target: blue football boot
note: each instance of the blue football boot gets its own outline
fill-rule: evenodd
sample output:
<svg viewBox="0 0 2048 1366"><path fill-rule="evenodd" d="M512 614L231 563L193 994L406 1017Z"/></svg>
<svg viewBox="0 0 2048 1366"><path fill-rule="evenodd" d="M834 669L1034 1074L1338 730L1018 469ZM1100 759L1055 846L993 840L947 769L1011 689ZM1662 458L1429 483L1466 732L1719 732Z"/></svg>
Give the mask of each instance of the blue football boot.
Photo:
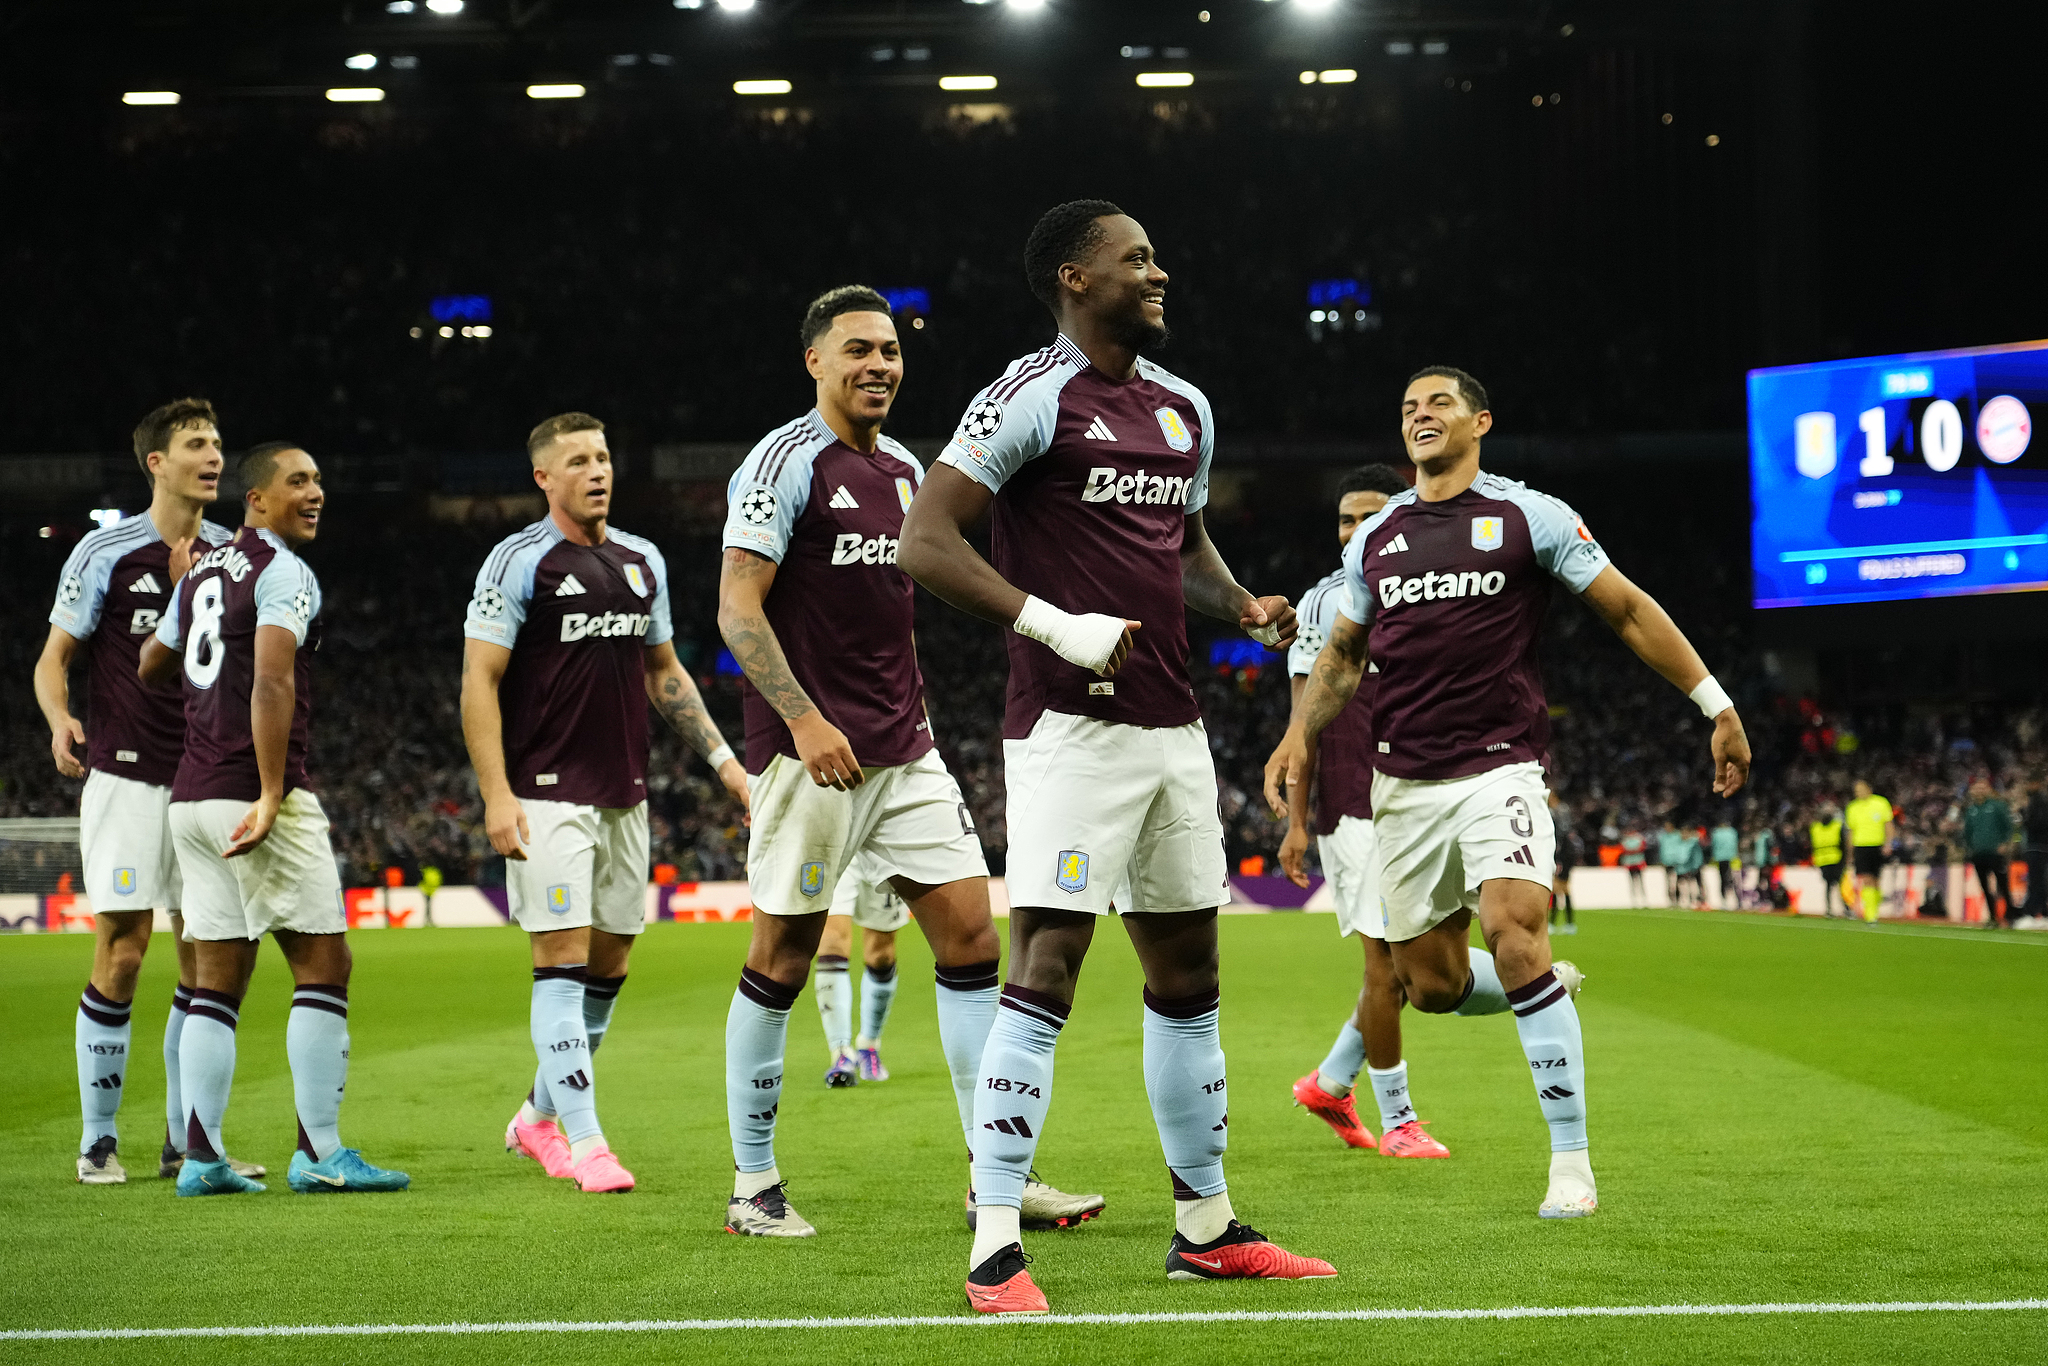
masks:
<svg viewBox="0 0 2048 1366"><path fill-rule="evenodd" d="M344 1147L338 1149L324 1161L314 1162L302 1151L295 1151L288 1170L288 1184L294 1192L305 1194L400 1191L409 1188L410 1178L406 1173L378 1168L365 1161L358 1150Z"/></svg>
<svg viewBox="0 0 2048 1366"><path fill-rule="evenodd" d="M265 1192L267 1186L238 1174L227 1161L204 1162L188 1157L178 1172L176 1190L178 1196L205 1196Z"/></svg>

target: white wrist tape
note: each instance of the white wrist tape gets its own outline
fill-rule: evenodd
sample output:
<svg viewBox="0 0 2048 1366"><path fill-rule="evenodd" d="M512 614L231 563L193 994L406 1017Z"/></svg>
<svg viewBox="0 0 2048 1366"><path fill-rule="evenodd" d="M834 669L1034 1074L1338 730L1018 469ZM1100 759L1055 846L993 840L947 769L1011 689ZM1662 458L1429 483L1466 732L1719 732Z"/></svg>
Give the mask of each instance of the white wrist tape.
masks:
<svg viewBox="0 0 2048 1366"><path fill-rule="evenodd" d="M1123 619L1095 613L1071 614L1030 595L1012 627L1017 633L1046 645L1063 658L1081 667L1097 672L1107 665L1124 633L1125 625Z"/></svg>
<svg viewBox="0 0 2048 1366"><path fill-rule="evenodd" d="M1274 625L1246 627L1246 634L1259 643L1268 647L1277 647L1280 637L1279 628Z"/></svg>
<svg viewBox="0 0 2048 1366"><path fill-rule="evenodd" d="M1710 673L1689 695L1707 719L1714 720L1721 712L1733 707L1732 698Z"/></svg>
<svg viewBox="0 0 2048 1366"><path fill-rule="evenodd" d="M735 752L729 744L723 744L707 756L705 762L715 772L722 767L724 763L735 758Z"/></svg>

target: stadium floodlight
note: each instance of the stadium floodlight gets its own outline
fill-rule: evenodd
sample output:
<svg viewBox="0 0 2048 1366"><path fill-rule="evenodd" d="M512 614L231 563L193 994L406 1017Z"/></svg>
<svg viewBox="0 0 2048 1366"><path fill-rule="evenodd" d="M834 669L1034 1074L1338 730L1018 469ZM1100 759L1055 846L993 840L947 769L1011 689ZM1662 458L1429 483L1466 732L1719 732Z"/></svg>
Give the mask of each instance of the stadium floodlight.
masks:
<svg viewBox="0 0 2048 1366"><path fill-rule="evenodd" d="M556 83L552 84L531 84L525 90L529 98L538 100L569 99L582 98L586 93L585 85L574 83Z"/></svg>
<svg viewBox="0 0 2048 1366"><path fill-rule="evenodd" d="M386 97L383 88L367 87L365 88L330 88L325 91L325 97L328 101L337 103L380 102Z"/></svg>
<svg viewBox="0 0 2048 1366"><path fill-rule="evenodd" d="M1035 12L1044 8L1046 0L1007 0L1007 8L1021 12Z"/></svg>
<svg viewBox="0 0 2048 1366"><path fill-rule="evenodd" d="M1191 72L1144 72L1137 75L1135 79L1137 86L1145 88L1166 88L1192 86L1194 78Z"/></svg>
<svg viewBox="0 0 2048 1366"><path fill-rule="evenodd" d="M729 13L741 13L751 10L754 6L756 0L715 0L718 8Z"/></svg>
<svg viewBox="0 0 2048 1366"><path fill-rule="evenodd" d="M1357 80L1358 74L1355 69L1330 69L1319 72L1319 82L1326 84L1338 84L1351 83Z"/></svg>
<svg viewBox="0 0 2048 1366"><path fill-rule="evenodd" d="M429 11L438 15L451 16L462 13L464 9L464 0L426 0L426 6Z"/></svg>
<svg viewBox="0 0 2048 1366"><path fill-rule="evenodd" d="M378 59L373 53L358 53L345 59L344 64L348 69L361 71L374 69L378 63Z"/></svg>
<svg viewBox="0 0 2048 1366"><path fill-rule="evenodd" d="M152 106L177 105L181 98L179 92L171 91L130 91L123 94L122 100L125 105L136 106Z"/></svg>
<svg viewBox="0 0 2048 1366"><path fill-rule="evenodd" d="M755 79L751 80L736 80L732 86L734 93L741 95L777 95L791 93L793 87L791 82L785 79Z"/></svg>
<svg viewBox="0 0 2048 1366"><path fill-rule="evenodd" d="M702 8L705 0L673 0L674 8L682 10L693 10Z"/></svg>
<svg viewBox="0 0 2048 1366"><path fill-rule="evenodd" d="M1324 13L1334 8L1335 0L1294 0L1295 7L1307 13Z"/></svg>
<svg viewBox="0 0 2048 1366"><path fill-rule="evenodd" d="M1299 73L1299 82L1305 85L1317 83L1317 73L1313 71L1303 71Z"/></svg>
<svg viewBox="0 0 2048 1366"><path fill-rule="evenodd" d="M387 13L400 15L414 13L416 6L413 0L391 0L384 6Z"/></svg>
<svg viewBox="0 0 2048 1366"><path fill-rule="evenodd" d="M995 76L978 75L942 76L939 81L940 89L948 91L983 91L996 89L999 81Z"/></svg>

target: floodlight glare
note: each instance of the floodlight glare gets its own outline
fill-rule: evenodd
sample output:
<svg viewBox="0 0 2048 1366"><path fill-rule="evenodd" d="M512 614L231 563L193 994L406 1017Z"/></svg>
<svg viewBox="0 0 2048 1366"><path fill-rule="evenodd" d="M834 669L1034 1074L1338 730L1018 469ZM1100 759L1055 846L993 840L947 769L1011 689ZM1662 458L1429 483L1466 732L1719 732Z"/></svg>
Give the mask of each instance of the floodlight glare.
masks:
<svg viewBox="0 0 2048 1366"><path fill-rule="evenodd" d="M387 13L396 14L412 14L416 8L414 0L389 0L385 7Z"/></svg>
<svg viewBox="0 0 2048 1366"><path fill-rule="evenodd" d="M735 80L732 86L734 93L741 95L777 95L790 93L793 87L790 81L782 79Z"/></svg>
<svg viewBox="0 0 2048 1366"><path fill-rule="evenodd" d="M133 91L124 93L122 98L125 105L141 106L177 105L180 101L180 93L173 91Z"/></svg>
<svg viewBox="0 0 2048 1366"><path fill-rule="evenodd" d="M370 70L376 67L378 60L374 54L368 53L359 53L346 58L344 64L350 70Z"/></svg>
<svg viewBox="0 0 2048 1366"><path fill-rule="evenodd" d="M385 97L385 91L380 88L331 88L325 91L325 98L331 102L342 103L365 102L381 102Z"/></svg>
<svg viewBox="0 0 2048 1366"><path fill-rule="evenodd" d="M463 0L426 0L426 6L429 11L439 15L450 16L462 13L464 8Z"/></svg>
<svg viewBox="0 0 2048 1366"><path fill-rule="evenodd" d="M1325 13L1334 7L1335 0L1294 0L1295 7L1307 13Z"/></svg>
<svg viewBox="0 0 2048 1366"><path fill-rule="evenodd" d="M975 76L946 76L940 78L939 85L942 90L951 91L981 91L997 89L998 81L994 76L973 75Z"/></svg>
<svg viewBox="0 0 2048 1366"><path fill-rule="evenodd" d="M722 10L733 13L747 12L754 7L755 0L716 0L718 7Z"/></svg>
<svg viewBox="0 0 2048 1366"><path fill-rule="evenodd" d="M555 84L531 84L526 89L527 97L538 100L573 99L584 97L586 89L583 85L574 83L557 83Z"/></svg>
<svg viewBox="0 0 2048 1366"><path fill-rule="evenodd" d="M1322 83L1329 84L1351 83L1357 81L1358 72L1354 69L1330 69L1319 72L1319 78Z"/></svg>
<svg viewBox="0 0 2048 1366"><path fill-rule="evenodd" d="M1148 72L1138 74L1135 79L1137 86L1147 88L1176 87L1192 86L1194 80L1193 74L1185 72Z"/></svg>
<svg viewBox="0 0 2048 1366"><path fill-rule="evenodd" d="M1034 12L1044 8L1045 0L1007 0L1008 8L1022 12Z"/></svg>

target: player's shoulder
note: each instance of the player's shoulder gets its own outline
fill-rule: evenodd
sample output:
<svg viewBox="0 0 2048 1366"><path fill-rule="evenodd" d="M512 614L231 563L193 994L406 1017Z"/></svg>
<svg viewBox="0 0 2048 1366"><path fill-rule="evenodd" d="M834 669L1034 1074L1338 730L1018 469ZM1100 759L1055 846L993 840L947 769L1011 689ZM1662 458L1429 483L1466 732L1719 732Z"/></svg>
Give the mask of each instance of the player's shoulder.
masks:
<svg viewBox="0 0 2048 1366"><path fill-rule="evenodd" d="M658 565L665 563L665 558L655 542L648 538L607 526L607 537L617 542L620 547L638 554Z"/></svg>
<svg viewBox="0 0 2048 1366"><path fill-rule="evenodd" d="M221 546L233 540L235 533L233 529L214 522L202 520L198 535L199 539L211 546Z"/></svg>
<svg viewBox="0 0 2048 1366"><path fill-rule="evenodd" d="M821 452L837 439L816 410L812 410L772 430L757 442L742 461L729 482L729 495L736 495L743 488L755 485L775 485L787 474L806 473Z"/></svg>
<svg viewBox="0 0 2048 1366"><path fill-rule="evenodd" d="M1569 523L1577 523L1577 514L1563 499L1533 488L1524 483L1495 473L1482 471L1472 486L1472 491L1481 497L1513 505L1533 520L1541 520L1547 523L1561 519Z"/></svg>
<svg viewBox="0 0 2048 1366"><path fill-rule="evenodd" d="M925 468L922 462L909 448L890 436L883 435L878 438L877 448L881 451L911 467L919 484L924 480Z"/></svg>
<svg viewBox="0 0 2048 1366"><path fill-rule="evenodd" d="M1061 333L1050 344L1011 362L1000 377L983 390L977 402L1014 405L1057 401L1058 395L1074 377L1089 368L1090 363L1079 347Z"/></svg>
<svg viewBox="0 0 2048 1366"><path fill-rule="evenodd" d="M1185 397L1206 411L1210 404L1204 392L1192 382L1171 372L1148 358L1140 356L1137 361L1137 373L1138 377Z"/></svg>
<svg viewBox="0 0 2048 1366"><path fill-rule="evenodd" d="M551 518L545 517L503 538L487 556L479 573L480 582L504 584L533 567L563 537Z"/></svg>
<svg viewBox="0 0 2048 1366"><path fill-rule="evenodd" d="M1357 528L1347 548L1347 554L1356 546L1361 552L1366 541L1391 523L1395 523L1421 506L1418 493L1411 487L1389 497L1380 510L1369 517Z"/></svg>
<svg viewBox="0 0 2048 1366"><path fill-rule="evenodd" d="M154 525L145 515L98 527L81 537L66 560L66 574L72 573L89 564L110 566L125 556L158 540Z"/></svg>
<svg viewBox="0 0 2048 1366"><path fill-rule="evenodd" d="M1341 607L1346 589L1346 570L1341 563L1338 567L1321 578L1304 592L1297 610L1301 616L1320 623L1325 615Z"/></svg>

